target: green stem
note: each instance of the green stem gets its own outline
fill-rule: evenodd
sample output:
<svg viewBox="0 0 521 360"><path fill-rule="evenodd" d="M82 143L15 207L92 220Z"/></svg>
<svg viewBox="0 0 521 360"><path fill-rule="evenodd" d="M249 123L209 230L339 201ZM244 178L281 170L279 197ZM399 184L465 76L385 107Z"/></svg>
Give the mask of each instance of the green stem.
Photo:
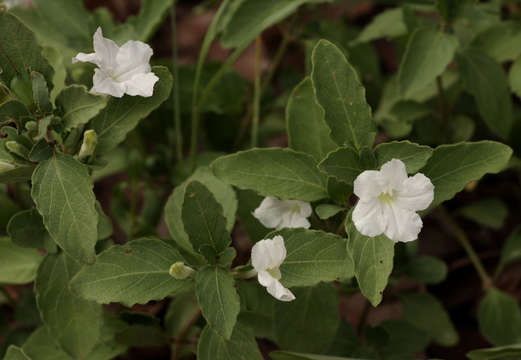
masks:
<svg viewBox="0 0 521 360"><path fill-rule="evenodd" d="M179 87L178 64L178 51L176 21L176 10L177 0L176 0L172 6L171 11L171 25L172 47L172 62L174 81L174 85L172 97L173 97L174 117L174 123L176 135L176 153L178 163L183 163L183 150L182 152L183 144L181 122Z"/></svg>
<svg viewBox="0 0 521 360"><path fill-rule="evenodd" d="M253 107L253 111L251 133L251 148L258 146L258 129L260 114L261 88L261 73L262 43L262 39L260 35L256 38L255 45L255 75L254 86Z"/></svg>
<svg viewBox="0 0 521 360"><path fill-rule="evenodd" d="M442 124L441 124L443 129L446 129L449 122L450 115L450 111L449 106L446 99L445 91L443 86L443 82L441 76L437 76L436 81L438 92L440 104L440 113Z"/></svg>
<svg viewBox="0 0 521 360"><path fill-rule="evenodd" d="M482 281L482 286L484 290L485 290L491 287L493 282L491 278L486 271L478 255L473 248L467 236L463 230L452 218L448 213L444 207L440 206L438 214L442 224L445 228L445 229L451 233L465 250L468 256L475 268Z"/></svg>

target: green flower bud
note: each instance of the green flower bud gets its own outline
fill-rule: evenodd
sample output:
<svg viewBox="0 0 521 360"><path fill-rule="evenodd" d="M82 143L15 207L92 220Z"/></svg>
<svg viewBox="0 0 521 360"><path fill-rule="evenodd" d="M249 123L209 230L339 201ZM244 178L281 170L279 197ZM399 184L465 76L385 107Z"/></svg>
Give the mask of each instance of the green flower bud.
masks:
<svg viewBox="0 0 521 360"><path fill-rule="evenodd" d="M176 279L181 280L185 279L191 276L195 271L195 270L190 267L186 266L183 262L177 262L173 264L172 264L169 271L169 274Z"/></svg>
<svg viewBox="0 0 521 360"><path fill-rule="evenodd" d="M26 147L15 141L7 141L5 145L8 150L12 153L17 155L25 159L27 159L29 154L29 150Z"/></svg>
<svg viewBox="0 0 521 360"><path fill-rule="evenodd" d="M91 129L86 131L85 131L82 145L80 149L79 155L78 155L80 160L92 155L93 155L94 152L97 145L97 135L95 131Z"/></svg>

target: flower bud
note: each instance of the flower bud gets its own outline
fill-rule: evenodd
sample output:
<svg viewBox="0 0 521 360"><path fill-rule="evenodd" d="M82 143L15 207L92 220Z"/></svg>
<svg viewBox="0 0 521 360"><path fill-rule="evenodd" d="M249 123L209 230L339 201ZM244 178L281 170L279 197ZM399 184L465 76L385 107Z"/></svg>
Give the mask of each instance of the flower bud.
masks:
<svg viewBox="0 0 521 360"><path fill-rule="evenodd" d="M187 278L191 276L195 271L190 267L186 266L183 262L177 262L173 264L172 264L169 271L169 274L173 277L178 280L182 280Z"/></svg>
<svg viewBox="0 0 521 360"><path fill-rule="evenodd" d="M80 160L84 159L89 156L93 155L94 152L97 145L97 135L95 131L91 129L86 131L85 131L82 145L78 156Z"/></svg>

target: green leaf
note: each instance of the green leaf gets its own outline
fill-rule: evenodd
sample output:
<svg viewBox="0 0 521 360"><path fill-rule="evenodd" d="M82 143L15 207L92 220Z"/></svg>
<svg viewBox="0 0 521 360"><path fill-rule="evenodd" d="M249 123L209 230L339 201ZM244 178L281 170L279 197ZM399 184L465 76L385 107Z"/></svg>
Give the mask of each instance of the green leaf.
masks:
<svg viewBox="0 0 521 360"><path fill-rule="evenodd" d="M474 350L466 354L470 360L513 360L521 356L521 344L514 344L512 345Z"/></svg>
<svg viewBox="0 0 521 360"><path fill-rule="evenodd" d="M35 284L36 299L43 323L47 326L55 340L70 356L76 359L83 359L91 352L100 338L103 324L103 310L101 306L93 302L81 299L73 294L68 283L80 268L81 264L62 252L60 255L48 255L39 268Z"/></svg>
<svg viewBox="0 0 521 360"><path fill-rule="evenodd" d="M484 198L486 199L481 199L469 205L465 206L458 210L458 213L467 218L480 224L497 230L502 228L506 218L508 215L508 208L504 202L497 198Z"/></svg>
<svg viewBox="0 0 521 360"><path fill-rule="evenodd" d="M519 226L514 229L505 242L501 251L501 255L498 267L497 273L499 273L503 267L513 262L518 261L521 257L521 226Z"/></svg>
<svg viewBox="0 0 521 360"><path fill-rule="evenodd" d="M280 347L292 351L298 351L314 353L321 353L327 350L334 340L339 323L338 310L338 296L335 287L331 284L322 283L312 288L298 288L293 291L296 298L293 302L277 302L275 308L274 323L276 336Z"/></svg>
<svg viewBox="0 0 521 360"><path fill-rule="evenodd" d="M8 12L4 11L0 13L0 47L2 50L0 53L0 80L9 85L14 77L18 76L29 80L29 71L35 71L43 75L47 81L50 89L52 86L51 82L53 71L47 61L42 55L42 50L36 41L33 33L29 30L19 21Z"/></svg>
<svg viewBox="0 0 521 360"><path fill-rule="evenodd" d="M370 109L365 97L365 90L358 77L356 70L350 65L343 52L333 44L325 40L320 40L315 47L312 54L312 69L311 78L318 101L325 110L325 120L331 130L331 138L339 145L347 144L357 149L372 146L376 132Z"/></svg>
<svg viewBox="0 0 521 360"><path fill-rule="evenodd" d="M16 245L8 238L0 238L0 283L11 284L23 284L32 282L34 280L38 267L42 261L43 255L36 249L23 248Z"/></svg>
<svg viewBox="0 0 521 360"><path fill-rule="evenodd" d="M521 54L521 50L518 45L521 41L521 25L516 21L505 21L498 23L477 35L472 42L472 46L481 50L489 56L499 62L511 61L516 59Z"/></svg>
<svg viewBox="0 0 521 360"><path fill-rule="evenodd" d="M124 96L122 99L111 97L107 105L91 122L90 128L94 129L98 136L97 153L101 154L106 153L113 149L124 140L127 134L136 127L140 120L146 117L168 99L172 88L172 76L166 67L156 66L151 69L159 78L159 81L155 84L153 96L148 98L137 96Z"/></svg>
<svg viewBox="0 0 521 360"><path fill-rule="evenodd" d="M389 39L401 36L407 34L407 27L404 21L402 8L397 7L385 10L377 15L372 20L360 33L353 43L362 43L372 41L381 38Z"/></svg>
<svg viewBox="0 0 521 360"><path fill-rule="evenodd" d="M319 218L323 220L328 219L345 210L345 208L337 205L331 204L320 204L315 208L315 212L318 216Z"/></svg>
<svg viewBox="0 0 521 360"><path fill-rule="evenodd" d="M5 355L4 360L32 360L25 353L22 349L14 345L10 345Z"/></svg>
<svg viewBox="0 0 521 360"><path fill-rule="evenodd" d="M313 3L321 2L321 0L241 0L235 7L233 12L229 14L221 41L225 48L232 48L246 45L267 28L279 22L296 11L298 7L306 3Z"/></svg>
<svg viewBox="0 0 521 360"><path fill-rule="evenodd" d="M44 226L42 216L34 209L20 211L12 217L7 227L7 231L13 242L19 246L31 248L44 248L46 244L50 239L47 231Z"/></svg>
<svg viewBox="0 0 521 360"><path fill-rule="evenodd" d="M260 194L266 196L276 196L283 200L292 199L307 201L314 201L327 197L326 186L327 177L317 169L315 160L309 155L288 149L273 148L254 149L218 158L211 165L215 175L222 180L241 189L255 190Z"/></svg>
<svg viewBox="0 0 521 360"><path fill-rule="evenodd" d="M512 153L511 148L506 145L497 142L487 141L481 141L470 143L461 143L450 145L442 145L436 148L432 156L422 170L422 173L429 178L435 187L434 191L435 195L431 208L435 207L444 201L452 198L458 192L462 190L470 182L479 179L487 173L497 173L503 170L507 165Z"/></svg>
<svg viewBox="0 0 521 360"><path fill-rule="evenodd" d="M264 238L271 230L263 226L258 219L256 219L253 215L254 210L258 207L264 198L253 191L249 190L244 190L236 189L239 201L238 216L242 225L245 229L251 242L254 243Z"/></svg>
<svg viewBox="0 0 521 360"><path fill-rule="evenodd" d="M197 359L200 360L262 360L263 358L259 350L252 331L239 322L234 329L231 337L229 341L209 326L206 326L202 332L198 342Z"/></svg>
<svg viewBox="0 0 521 360"><path fill-rule="evenodd" d="M444 33L434 28L418 28L410 37L400 66L399 75L400 92L405 96L409 95L424 89L438 76L442 74L453 58L458 45L457 37Z"/></svg>
<svg viewBox="0 0 521 360"><path fill-rule="evenodd" d="M509 135L512 125L512 103L510 93L506 76L500 64L495 61L479 50L470 49L458 54L456 60L466 91L473 95L482 118L491 131L498 136L505 138Z"/></svg>
<svg viewBox="0 0 521 360"><path fill-rule="evenodd" d="M428 284L436 284L442 282L446 278L448 271L447 265L442 261L434 257L430 256L419 256L412 259L407 265L405 271L410 278L418 282Z"/></svg>
<svg viewBox="0 0 521 360"><path fill-rule="evenodd" d="M394 254L394 242L383 235L372 238L364 236L357 231L353 224L346 226L346 231L349 237L348 242L348 247L354 262L354 273L362 293L371 303L375 307L381 302L384 290L387 285L389 277L392 271Z"/></svg>
<svg viewBox="0 0 521 360"><path fill-rule="evenodd" d="M60 108L63 124L65 131L70 131L71 129L85 124L94 117L107 105L108 97L101 96L90 94L84 86L72 85L62 90L56 98L56 107Z"/></svg>
<svg viewBox="0 0 521 360"><path fill-rule="evenodd" d="M334 177L336 180L352 185L357 176L365 170L362 164L359 153L351 147L343 147L329 153L326 158L321 161L318 165L319 169Z"/></svg>
<svg viewBox="0 0 521 360"><path fill-rule="evenodd" d="M30 115L30 114L26 106L21 102L17 100L8 99L0 105L0 123L8 123L12 121L18 124L22 124L21 119Z"/></svg>
<svg viewBox="0 0 521 360"><path fill-rule="evenodd" d="M165 0L161 1L153 0L143 0L141 4L140 12L137 16L129 18L126 23L134 28L134 36L132 40L136 40L145 41L149 40L167 15L169 10L173 4L173 0Z"/></svg>
<svg viewBox="0 0 521 360"><path fill-rule="evenodd" d="M511 90L520 98L521 98L521 57L519 57L513 64L510 69L509 76L509 82Z"/></svg>
<svg viewBox="0 0 521 360"><path fill-rule="evenodd" d="M190 285L190 280L183 281L175 279L169 275L170 265L183 260L179 252L162 240L151 238L143 238L129 242L124 245L116 245L104 251L97 256L95 264L84 266L74 278L71 283L71 288L83 298L101 303L120 302L130 307L137 303L143 304L153 300L160 300L181 290Z"/></svg>
<svg viewBox="0 0 521 360"><path fill-rule="evenodd" d="M109 238L113 233L113 228L111 219L104 213L100 203L96 200L96 210L98 214L98 220L99 218L97 230L98 236L98 240L101 240Z"/></svg>
<svg viewBox="0 0 521 360"><path fill-rule="evenodd" d="M42 74L34 71L31 73L32 83L33 101L36 106L36 108L41 114L45 114L51 112L53 108L50 100L49 91L46 81Z"/></svg>
<svg viewBox="0 0 521 360"><path fill-rule="evenodd" d="M282 276L281 282L285 287L306 286L312 286L322 281L329 282L340 279L349 278L353 276L353 262L350 255L346 250L346 239L340 237L332 234L320 231L298 228L296 229L284 229L270 233L267 237L272 238L276 235L280 235L284 238L284 242L287 252L287 256L280 268Z"/></svg>
<svg viewBox="0 0 521 360"><path fill-rule="evenodd" d="M240 309L240 299L234 287L235 283L231 273L218 267L205 267L197 272L196 277L196 295L203 315L212 329L226 340L233 340L233 332Z"/></svg>
<svg viewBox="0 0 521 360"><path fill-rule="evenodd" d="M424 167L427 162L432 155L433 149L427 146L420 145L406 141L394 141L396 142L391 142L379 144L375 149L375 155L377 159L378 167L379 168L384 164L394 158L403 161L409 174L414 174Z"/></svg>
<svg viewBox="0 0 521 360"><path fill-rule="evenodd" d="M183 249L195 255L195 253L187 233L186 233L182 219L182 209L184 204L185 192L187 185L193 181L197 181L201 183L210 191L217 202L222 206L223 214L226 219L226 230L230 233L235 223L235 217L237 209L237 199L232 187L215 177L208 167L201 167L196 170L194 174L183 183L175 188L168 200L165 207L165 220L171 235L177 244Z"/></svg>
<svg viewBox="0 0 521 360"><path fill-rule="evenodd" d="M419 329L424 331L432 337L435 342L442 346L452 346L458 343L459 337L447 313L440 302L434 297L427 293L405 294L401 298L403 304L404 318Z"/></svg>
<svg viewBox="0 0 521 360"><path fill-rule="evenodd" d="M223 214L223 208L208 189L202 183L195 181L191 181L186 187L182 212L182 218L185 230L195 251L200 252L202 247L207 245L213 248L216 254L221 253L231 242L231 238L229 233L226 228L226 220Z"/></svg>
<svg viewBox="0 0 521 360"><path fill-rule="evenodd" d="M325 116L324 109L319 105L315 96L310 78L308 76L294 89L291 95L286 108L287 132L288 132L289 146L294 150L306 153L314 157L316 161L320 161L331 151L338 147L332 140L330 136L330 130L328 126L325 122Z"/></svg>
<svg viewBox="0 0 521 360"><path fill-rule="evenodd" d="M428 334L407 322L403 320L386 320L379 324L378 328L384 329L388 336L386 343L378 349L380 353L384 354L384 359L406 359L410 357L415 359L415 354L425 351L431 340Z"/></svg>
<svg viewBox="0 0 521 360"><path fill-rule="evenodd" d="M0 138L0 183L9 183L25 181L30 179L34 169L34 165L30 165L30 163L25 162L8 151L5 145L9 138ZM3 129L10 128L8 127L4 127Z"/></svg>
<svg viewBox="0 0 521 360"><path fill-rule="evenodd" d="M70 256L80 261L91 263L96 259L94 249L97 238L98 216L95 207L95 199L92 181L86 167L67 154L56 153L53 157L40 163L34 172L32 179L33 186L31 194L39 212L43 217L44 224L55 242Z"/></svg>
<svg viewBox="0 0 521 360"><path fill-rule="evenodd" d="M349 358L341 357L331 356L311 354L300 353L284 351L275 351L268 354L272 360L362 360L360 359Z"/></svg>
<svg viewBox="0 0 521 360"><path fill-rule="evenodd" d="M521 342L521 312L518 301L508 294L501 291L495 288L489 288L485 297L480 301L477 318L481 334L491 343L497 346L501 346L513 344Z"/></svg>
<svg viewBox="0 0 521 360"><path fill-rule="evenodd" d="M55 48L49 47L45 47L42 53L49 63L54 70L52 81L53 86L50 94L51 102L55 103L56 96L65 88L65 83L67 75L67 70L64 64L64 55Z"/></svg>

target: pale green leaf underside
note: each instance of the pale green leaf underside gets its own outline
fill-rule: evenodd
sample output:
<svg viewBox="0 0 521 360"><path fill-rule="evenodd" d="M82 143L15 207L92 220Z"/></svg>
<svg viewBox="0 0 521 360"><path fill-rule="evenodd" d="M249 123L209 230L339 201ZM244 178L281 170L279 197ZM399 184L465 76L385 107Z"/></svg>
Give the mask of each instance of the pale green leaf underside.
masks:
<svg viewBox="0 0 521 360"><path fill-rule="evenodd" d="M275 196L281 199L293 199L307 201L314 201L327 197L326 184L328 178L317 169L315 160L309 155L288 149L274 148L252 149L221 157L214 161L211 166L215 175L223 181L242 189L254 190L265 196Z"/></svg>
<svg viewBox="0 0 521 360"><path fill-rule="evenodd" d="M169 275L170 266L174 263L183 260L180 254L172 247L159 239L149 238L143 238L129 242L124 245L116 245L104 251L97 256L95 264L84 266L71 282L72 289L81 297L101 303L120 302L128 306L138 303L143 304L152 300L159 300L184 288L189 285L189 280L183 281L175 279Z"/></svg>
<svg viewBox="0 0 521 360"><path fill-rule="evenodd" d="M59 153L56 153L53 157L40 163L34 172L32 178L32 197L48 231L56 243L70 256L80 261L91 263L95 260L94 248L97 238L98 215L95 208L95 197L93 191L93 184L87 169L84 165L75 160L72 156Z"/></svg>

